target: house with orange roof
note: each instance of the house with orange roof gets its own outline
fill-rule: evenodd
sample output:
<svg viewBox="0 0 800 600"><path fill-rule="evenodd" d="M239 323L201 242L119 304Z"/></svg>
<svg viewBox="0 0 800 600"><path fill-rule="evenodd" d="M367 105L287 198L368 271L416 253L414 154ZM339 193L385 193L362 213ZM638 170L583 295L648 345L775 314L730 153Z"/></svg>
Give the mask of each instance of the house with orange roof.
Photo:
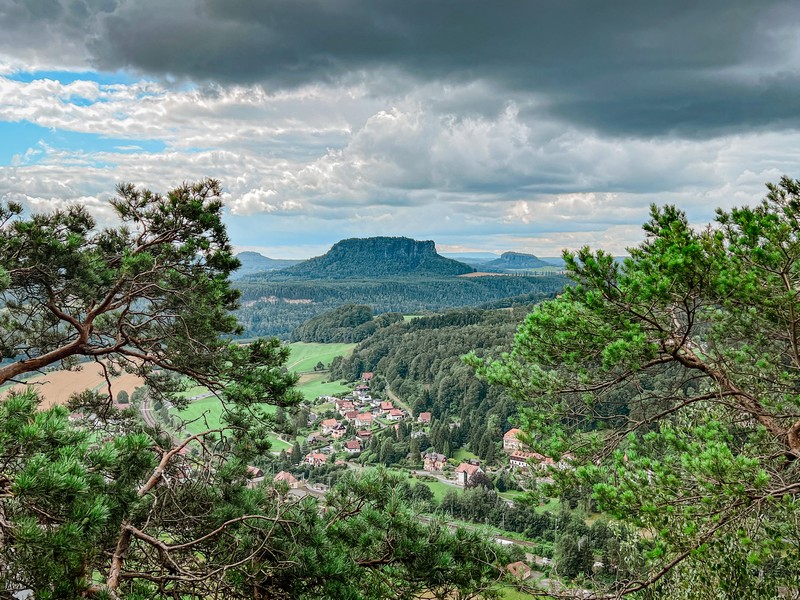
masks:
<svg viewBox="0 0 800 600"><path fill-rule="evenodd" d="M295 489L299 487L299 482L290 472L286 471L280 471L274 478L273 480L275 483L282 482L286 483L290 489Z"/></svg>
<svg viewBox="0 0 800 600"><path fill-rule="evenodd" d="M478 472L483 473L483 471L479 465L468 463L462 463L455 469L456 481L462 485L466 485L471 477Z"/></svg>
<svg viewBox="0 0 800 600"><path fill-rule="evenodd" d="M503 447L504 451L509 452L517 450L526 449L527 447L518 439L518 435L521 433L521 429L517 428L512 428L503 435Z"/></svg>

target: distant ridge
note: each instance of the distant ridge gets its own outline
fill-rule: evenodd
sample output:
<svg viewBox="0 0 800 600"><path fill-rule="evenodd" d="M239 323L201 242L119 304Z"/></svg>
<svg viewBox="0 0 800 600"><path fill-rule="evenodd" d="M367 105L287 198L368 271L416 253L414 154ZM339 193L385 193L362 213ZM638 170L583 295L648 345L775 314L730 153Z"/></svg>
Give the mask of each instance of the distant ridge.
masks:
<svg viewBox="0 0 800 600"><path fill-rule="evenodd" d="M481 267L485 269L519 270L528 269L534 269L553 266L552 264L545 261L532 254L528 254L515 252L504 252L499 259L493 260L482 264Z"/></svg>
<svg viewBox="0 0 800 600"><path fill-rule="evenodd" d="M404 237L373 237L369 238L350 238L338 242L324 255L312 258L270 275L269 279L361 279L415 276L456 276L475 271L472 267L461 262L440 256L436 251L434 241L418 241Z"/></svg>
<svg viewBox="0 0 800 600"><path fill-rule="evenodd" d="M259 273L267 272L284 268L297 264L300 260L280 259L273 259L256 252L249 251L245 251L234 256L241 261L241 267L233 274L232 279L238 279Z"/></svg>

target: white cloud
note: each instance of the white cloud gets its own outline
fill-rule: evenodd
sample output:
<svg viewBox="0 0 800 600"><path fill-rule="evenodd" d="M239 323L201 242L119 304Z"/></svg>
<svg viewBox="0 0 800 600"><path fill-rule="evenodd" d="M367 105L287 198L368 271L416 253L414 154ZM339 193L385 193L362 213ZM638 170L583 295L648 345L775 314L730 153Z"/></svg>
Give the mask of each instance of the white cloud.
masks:
<svg viewBox="0 0 800 600"><path fill-rule="evenodd" d="M0 198L22 198L32 207L54 206L70 199L80 199L105 219L103 204L120 180L160 190L208 175L223 180L231 214L248 216L252 221L290 217L300 236L406 235L458 244L457 238L503 250L544 247L554 254L564 245L607 244L619 251L641 238L639 226L647 217L647 204L670 202L684 207L693 223L708 223L715 207L755 202L763 193L763 182L776 180L781 174L800 175L800 133L760 131L705 140L612 138L544 118L535 102L493 97L490 89L475 83L424 86L397 97L377 95L362 80L352 86L313 86L271 94L260 86L173 87L148 81L108 85L79 80L66 84L51 80L23 82L0 76L0 121L29 121L58 132L76 132L131 141L94 149L89 141L82 150L68 150L56 143L30 144L0 168ZM145 152L151 141L163 142L164 150ZM245 225L235 220L234 241ZM253 232L247 244L272 247L253 240Z"/></svg>

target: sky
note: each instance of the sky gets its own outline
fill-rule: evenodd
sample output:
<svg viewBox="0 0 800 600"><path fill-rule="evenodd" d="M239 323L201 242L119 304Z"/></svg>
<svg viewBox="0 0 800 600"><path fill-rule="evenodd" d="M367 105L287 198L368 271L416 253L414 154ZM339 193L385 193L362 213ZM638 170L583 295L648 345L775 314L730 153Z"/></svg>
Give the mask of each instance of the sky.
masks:
<svg viewBox="0 0 800 600"><path fill-rule="evenodd" d="M226 190L226 225L238 250L256 250L276 259L318 256L342 238L388 235L435 241L440 252L517 251L552 257L587 244L619 255L642 240L650 204L678 204L698 228L713 220L715 209L756 203L782 174L800 178L800 2L761 0L647 1L537 0L0 0L0 199L21 201L29 211L44 211L75 201L87 205L102 225L114 222L107 203L118 183L128 182L162 192L181 183L213 176Z"/></svg>

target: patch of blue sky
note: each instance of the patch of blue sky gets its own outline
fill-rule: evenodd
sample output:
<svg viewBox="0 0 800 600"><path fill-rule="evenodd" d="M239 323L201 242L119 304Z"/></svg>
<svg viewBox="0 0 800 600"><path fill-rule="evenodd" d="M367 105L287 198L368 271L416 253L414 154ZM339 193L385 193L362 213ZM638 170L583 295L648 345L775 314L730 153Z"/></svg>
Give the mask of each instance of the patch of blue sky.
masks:
<svg viewBox="0 0 800 600"><path fill-rule="evenodd" d="M90 81L98 83L100 85L111 85L116 84L129 85L141 80L124 71L119 71L111 73L88 71L77 72L65 71L44 71L21 71L9 74L5 76L8 79L28 83L32 81L46 79L57 81L65 85L78 81Z"/></svg>
<svg viewBox="0 0 800 600"><path fill-rule="evenodd" d="M148 139L127 139L108 137L99 134L50 129L24 121L20 122L0 122L0 165L9 165L15 162L34 163L41 158L45 147L63 151L85 154L108 153L155 153L163 151L167 146L163 141ZM30 154L24 158L30 149Z"/></svg>

